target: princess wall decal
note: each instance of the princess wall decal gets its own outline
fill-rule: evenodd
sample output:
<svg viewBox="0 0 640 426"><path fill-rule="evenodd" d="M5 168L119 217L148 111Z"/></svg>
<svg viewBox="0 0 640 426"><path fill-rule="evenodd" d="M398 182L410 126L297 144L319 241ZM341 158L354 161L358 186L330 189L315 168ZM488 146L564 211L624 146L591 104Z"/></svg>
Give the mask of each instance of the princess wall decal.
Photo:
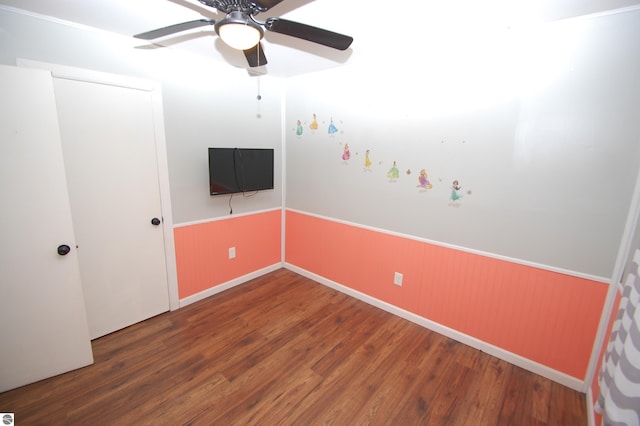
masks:
<svg viewBox="0 0 640 426"><path fill-rule="evenodd" d="M387 174L387 178L388 177L390 182L394 182L399 178L400 172L399 174L399 169L395 160L394 159L392 167L389 170Z"/></svg>
<svg viewBox="0 0 640 426"><path fill-rule="evenodd" d="M364 170L367 171L371 171L372 162L370 158L370 151L368 148L365 152Z"/></svg>
<svg viewBox="0 0 640 426"><path fill-rule="evenodd" d="M312 130L318 130L318 126L319 127L316 114L314 112L312 122L310 123L309 128Z"/></svg>
<svg viewBox="0 0 640 426"><path fill-rule="evenodd" d="M433 187L428 178L428 174L424 168L420 171L418 178L418 183L417 187L421 189L421 190L430 189Z"/></svg>
<svg viewBox="0 0 640 426"><path fill-rule="evenodd" d="M349 145L347 142L344 147L343 153L341 158L343 159L341 160L347 161L349 160L351 155Z"/></svg>
<svg viewBox="0 0 640 426"><path fill-rule="evenodd" d="M328 134L332 135L333 134L337 133L338 131L337 127L335 126L333 121L333 117L331 117L329 126L328 127Z"/></svg>

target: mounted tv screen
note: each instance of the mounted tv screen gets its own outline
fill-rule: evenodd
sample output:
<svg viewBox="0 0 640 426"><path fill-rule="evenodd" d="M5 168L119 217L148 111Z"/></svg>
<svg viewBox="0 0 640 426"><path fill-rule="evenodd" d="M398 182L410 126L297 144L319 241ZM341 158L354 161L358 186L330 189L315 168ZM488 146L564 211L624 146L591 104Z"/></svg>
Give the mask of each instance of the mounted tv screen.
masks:
<svg viewBox="0 0 640 426"><path fill-rule="evenodd" d="M209 169L210 195L219 195L250 192L274 188L274 149L240 148L209 148Z"/></svg>

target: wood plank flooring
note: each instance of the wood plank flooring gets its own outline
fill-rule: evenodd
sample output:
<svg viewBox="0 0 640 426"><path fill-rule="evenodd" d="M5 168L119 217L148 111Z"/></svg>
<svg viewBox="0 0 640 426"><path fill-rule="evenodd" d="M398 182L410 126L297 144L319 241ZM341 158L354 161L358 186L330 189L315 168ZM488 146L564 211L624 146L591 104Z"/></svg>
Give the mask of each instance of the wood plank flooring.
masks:
<svg viewBox="0 0 640 426"><path fill-rule="evenodd" d="M300 276L282 269L207 299L93 341L94 365L0 394L0 412L14 412L17 425L45 424L53 425L285 425L587 425L585 396L583 395Z"/></svg>

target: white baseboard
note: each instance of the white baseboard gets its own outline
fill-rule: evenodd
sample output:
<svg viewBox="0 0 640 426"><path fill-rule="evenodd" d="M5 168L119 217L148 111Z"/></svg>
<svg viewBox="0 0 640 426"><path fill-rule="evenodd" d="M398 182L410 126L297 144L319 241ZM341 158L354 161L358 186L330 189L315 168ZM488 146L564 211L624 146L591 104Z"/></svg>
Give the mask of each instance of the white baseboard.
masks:
<svg viewBox="0 0 640 426"><path fill-rule="evenodd" d="M179 300L179 307L181 308L188 305L224 291L266 274L277 270L283 267L283 263L279 263L272 265L245 275L215 286L198 293Z"/></svg>
<svg viewBox="0 0 640 426"><path fill-rule="evenodd" d="M437 323L355 290L293 265L285 262L284 267L290 270L336 290L356 298L364 302L415 323L428 329L510 363L582 393L584 382L578 379L503 349Z"/></svg>

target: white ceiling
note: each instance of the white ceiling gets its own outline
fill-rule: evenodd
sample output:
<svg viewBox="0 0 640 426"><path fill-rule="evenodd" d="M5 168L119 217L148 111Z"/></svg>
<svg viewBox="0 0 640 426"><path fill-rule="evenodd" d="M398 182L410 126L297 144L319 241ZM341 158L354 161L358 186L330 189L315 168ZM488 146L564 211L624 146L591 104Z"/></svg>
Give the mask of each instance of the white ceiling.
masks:
<svg viewBox="0 0 640 426"><path fill-rule="evenodd" d="M278 16L352 36L355 40L351 48L344 52L267 31L263 45L269 64L259 69L258 73L281 77L287 77L332 68L350 60L360 52L377 55L383 60L385 56L384 49L395 49L397 40L405 34L415 34L415 29L432 21L460 27L461 31L470 26L485 25L511 26L529 22L548 21L583 15L640 4L640 0L488 0L481 2L474 0L406 0L392 4L387 0L286 0L256 18L263 20L271 16ZM223 19L222 15L194 0L0 0L0 4L14 8L128 36L177 23L204 18ZM218 39L212 27L204 27L161 39L152 44L140 40L140 48L168 48L188 50L240 68L248 67L243 54L228 47Z"/></svg>

